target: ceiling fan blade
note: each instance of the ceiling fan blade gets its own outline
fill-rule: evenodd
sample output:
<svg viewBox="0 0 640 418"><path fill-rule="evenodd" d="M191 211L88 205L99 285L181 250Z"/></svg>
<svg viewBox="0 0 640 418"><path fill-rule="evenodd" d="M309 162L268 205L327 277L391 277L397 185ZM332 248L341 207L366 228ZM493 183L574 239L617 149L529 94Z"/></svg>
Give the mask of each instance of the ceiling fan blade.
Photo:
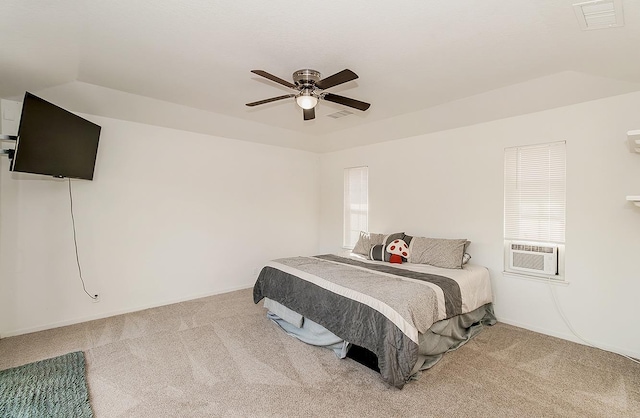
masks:
<svg viewBox="0 0 640 418"><path fill-rule="evenodd" d="M328 77L317 82L316 86L321 89L325 89L357 79L358 77L353 71L346 69L342 71Z"/></svg>
<svg viewBox="0 0 640 418"><path fill-rule="evenodd" d="M266 78L273 81L290 88L296 89L296 86L293 84L280 78L265 71L261 70L251 70L251 72L258 75Z"/></svg>
<svg viewBox="0 0 640 418"><path fill-rule="evenodd" d="M315 108L310 108L312 109L303 109L303 113L304 119L305 121L315 119Z"/></svg>
<svg viewBox="0 0 640 418"><path fill-rule="evenodd" d="M267 99L249 103L245 105L251 107L255 106L272 102L288 98L295 97L295 94L291 94L287 95L284 95Z"/></svg>
<svg viewBox="0 0 640 418"><path fill-rule="evenodd" d="M322 99L329 101L350 107L363 111L366 111L370 106L370 104L365 102L360 101L342 96L329 93L322 94Z"/></svg>

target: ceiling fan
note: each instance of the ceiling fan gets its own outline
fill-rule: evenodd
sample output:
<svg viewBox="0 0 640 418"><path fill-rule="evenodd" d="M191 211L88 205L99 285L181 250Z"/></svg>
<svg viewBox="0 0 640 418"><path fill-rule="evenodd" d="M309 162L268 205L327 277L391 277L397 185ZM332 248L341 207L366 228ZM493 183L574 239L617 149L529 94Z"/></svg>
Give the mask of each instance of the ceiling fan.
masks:
<svg viewBox="0 0 640 418"><path fill-rule="evenodd" d="M354 108L365 112L371 104L323 91L329 88L357 79L358 77L353 71L346 69L321 80L321 73L315 70L309 69L304 69L294 72L292 76L294 83L289 82L262 70L252 70L251 72L258 75L285 86L298 91L297 93L280 96L245 104L251 107L284 99L295 97L297 103L303 110L303 120L311 120L315 118L315 107L320 99L329 101Z"/></svg>

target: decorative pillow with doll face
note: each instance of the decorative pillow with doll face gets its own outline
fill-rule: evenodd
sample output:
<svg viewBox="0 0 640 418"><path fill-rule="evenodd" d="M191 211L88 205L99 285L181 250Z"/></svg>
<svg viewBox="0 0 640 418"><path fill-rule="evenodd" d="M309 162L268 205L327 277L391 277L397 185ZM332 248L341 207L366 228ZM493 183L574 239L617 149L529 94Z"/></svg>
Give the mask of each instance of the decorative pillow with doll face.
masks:
<svg viewBox="0 0 640 418"><path fill-rule="evenodd" d="M399 233L396 233L385 235L383 240L381 244L372 245L369 253L369 257L371 260L384 261L389 262L391 254L386 251L387 246L391 243L396 240L403 240L405 236L403 232Z"/></svg>
<svg viewBox="0 0 640 418"><path fill-rule="evenodd" d="M401 264L405 260L409 257L409 249L407 245L404 240L400 239L396 239L389 243L386 248L386 252L390 254L389 262Z"/></svg>

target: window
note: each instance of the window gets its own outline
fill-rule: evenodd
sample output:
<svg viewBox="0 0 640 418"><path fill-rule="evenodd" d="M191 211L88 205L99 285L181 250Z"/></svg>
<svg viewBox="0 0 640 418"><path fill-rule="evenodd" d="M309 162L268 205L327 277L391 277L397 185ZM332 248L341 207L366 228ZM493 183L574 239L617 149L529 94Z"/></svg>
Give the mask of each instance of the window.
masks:
<svg viewBox="0 0 640 418"><path fill-rule="evenodd" d="M504 170L504 224L505 254L505 270L537 276L555 276L562 275L562 266L565 236L566 178L566 145L564 141L552 143L509 148L505 149Z"/></svg>
<svg viewBox="0 0 640 418"><path fill-rule="evenodd" d="M344 169L344 217L343 246L346 248L353 248L359 237L359 231L368 231L368 167L356 167Z"/></svg>

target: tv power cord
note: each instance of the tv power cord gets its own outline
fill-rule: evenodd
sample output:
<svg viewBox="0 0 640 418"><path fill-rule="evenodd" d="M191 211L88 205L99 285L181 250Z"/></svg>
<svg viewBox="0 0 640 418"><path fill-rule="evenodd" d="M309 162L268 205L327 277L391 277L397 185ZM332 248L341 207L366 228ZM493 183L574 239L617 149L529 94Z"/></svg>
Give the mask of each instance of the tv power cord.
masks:
<svg viewBox="0 0 640 418"><path fill-rule="evenodd" d="M81 267L79 259L78 250L76 231L74 215L73 210L73 200L72 193L71 180L72 179L68 178L68 184L70 204L70 210L72 223L75 252L76 261L79 275L82 285L84 291L95 303L98 299L98 294L92 295L86 290L84 279L83 279Z"/></svg>

